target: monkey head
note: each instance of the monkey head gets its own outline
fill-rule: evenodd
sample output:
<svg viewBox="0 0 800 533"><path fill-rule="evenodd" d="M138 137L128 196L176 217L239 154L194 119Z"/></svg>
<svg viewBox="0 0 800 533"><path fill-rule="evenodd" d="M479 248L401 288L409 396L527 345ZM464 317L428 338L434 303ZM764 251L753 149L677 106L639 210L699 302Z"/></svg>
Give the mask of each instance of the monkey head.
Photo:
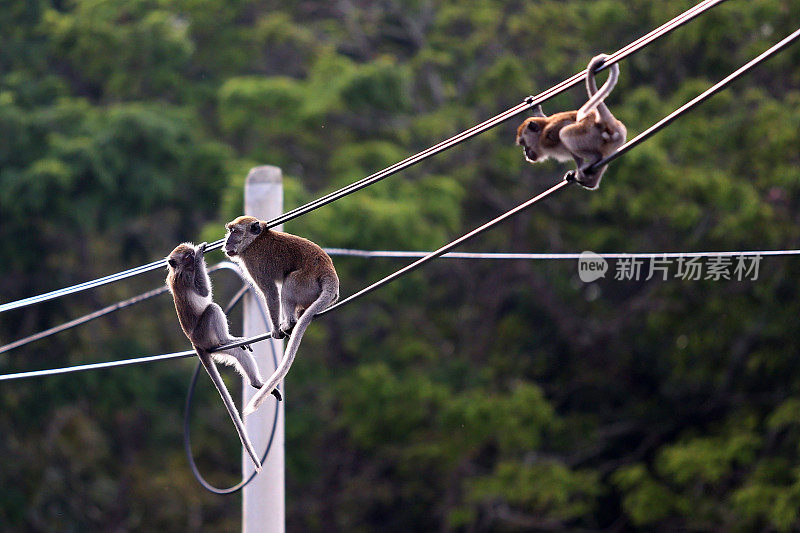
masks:
<svg viewBox="0 0 800 533"><path fill-rule="evenodd" d="M547 123L547 118L543 117L535 116L527 118L517 129L516 144L523 147L523 152L526 160L531 163L536 163L542 156L547 157L540 145L540 141L544 127Z"/></svg>
<svg viewBox="0 0 800 533"><path fill-rule="evenodd" d="M167 259L169 273L167 279L168 283L171 281L176 281L189 275L193 276L197 266L197 254L201 254L207 243L196 246L192 243L187 242L178 245L169 255Z"/></svg>
<svg viewBox="0 0 800 533"><path fill-rule="evenodd" d="M262 232L265 228L263 223L254 217L250 216L241 216L226 224L227 235L224 245L224 250L227 255L232 258L241 254Z"/></svg>

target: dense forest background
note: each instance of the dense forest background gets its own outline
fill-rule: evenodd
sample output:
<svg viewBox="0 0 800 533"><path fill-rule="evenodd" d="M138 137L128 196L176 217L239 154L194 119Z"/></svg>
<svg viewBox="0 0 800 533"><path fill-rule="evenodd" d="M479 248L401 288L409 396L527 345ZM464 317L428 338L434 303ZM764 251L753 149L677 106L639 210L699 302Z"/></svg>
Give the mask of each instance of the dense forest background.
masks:
<svg viewBox="0 0 800 533"><path fill-rule="evenodd" d="M289 531L725 530L797 530L800 526L800 259L771 257L762 260L757 280L579 281L575 261L439 261L311 325L287 382L287 527ZM692 1L609 1L382 0L371 3L255 0L21 0L0 2L0 301L7 302L163 258L181 240L217 240L226 221L241 213L243 180L251 166L273 163L284 170L287 209L353 181L479 122L579 71L596 52L612 52L689 7ZM800 248L800 46L796 45L611 165L598 192L569 188L470 244L474 251L621 252ZM207 494L192 477L183 452L180 427L185 391L194 361L186 360L0 384L0 523L4 531L232 531L240 526L240 497ZM520 117L388 180L287 224L286 229L328 246L370 249L433 249L547 188L569 167L554 162L528 166L513 139ZM620 82L608 104L634 135L797 27L800 15L798 0L731 0L622 63ZM0 357L2 373L186 350L169 297L163 297ZM0 316L0 343L7 342L164 283L159 272ZM237 481L240 447L216 393L203 377L198 409L206 409L194 437L201 468L219 485ZM345 296L405 263L388 259L335 258ZM544 104L547 113L579 106L585 97L579 87ZM223 273L216 278L219 302L236 288Z"/></svg>

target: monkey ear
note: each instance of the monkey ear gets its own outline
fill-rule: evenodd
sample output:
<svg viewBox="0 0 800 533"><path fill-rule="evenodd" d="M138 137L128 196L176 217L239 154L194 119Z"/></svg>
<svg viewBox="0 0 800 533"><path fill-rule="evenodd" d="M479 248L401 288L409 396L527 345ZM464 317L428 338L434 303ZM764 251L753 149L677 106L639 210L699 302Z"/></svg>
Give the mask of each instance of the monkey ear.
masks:
<svg viewBox="0 0 800 533"><path fill-rule="evenodd" d="M531 108L531 111L534 117L542 117L546 118L546 116L544 113L540 104L537 104L537 105Z"/></svg>
<svg viewBox="0 0 800 533"><path fill-rule="evenodd" d="M256 235L260 234L262 230L261 226L259 222L253 222L250 227L250 231L254 234Z"/></svg>

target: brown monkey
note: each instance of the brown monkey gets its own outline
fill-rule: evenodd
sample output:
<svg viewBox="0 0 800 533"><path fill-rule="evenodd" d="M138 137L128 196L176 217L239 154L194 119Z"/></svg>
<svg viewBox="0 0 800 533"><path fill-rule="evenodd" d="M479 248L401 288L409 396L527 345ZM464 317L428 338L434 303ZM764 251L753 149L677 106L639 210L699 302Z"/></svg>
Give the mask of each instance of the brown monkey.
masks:
<svg viewBox="0 0 800 533"><path fill-rule="evenodd" d="M220 306L212 301L211 286L203 255L207 243L196 246L190 243L182 243L175 248L167 258L169 271L166 282L172 294L180 324L185 334L191 342L197 354L222 398L244 447L258 470L262 467L254 448L247 435L241 418L216 366L215 361L234 366L237 371L248 378L252 387L261 388L263 381L255 361L251 354L243 348L235 348L221 352L210 353L210 351L222 345L242 340L229 334L227 318ZM276 395L280 400L280 393L276 390Z"/></svg>
<svg viewBox="0 0 800 533"><path fill-rule="evenodd" d="M534 110L535 115L525 120L519 127L517 133L517 144L523 147L526 159L532 163L551 157L561 161L571 158L575 160L578 169L572 174L573 179L588 189L596 189L607 165L591 172L590 168L597 162L613 153L625 143L627 131L623 123L613 117L604 101L618 81L619 68L616 63L611 66L608 80L598 91L595 80L595 72L609 56L602 54L592 58L587 68L586 86L589 99L579 110L559 113L546 117L538 105Z"/></svg>
<svg viewBox="0 0 800 533"><path fill-rule="evenodd" d="M290 334L284 356L278 368L243 410L244 415L254 412L269 394L283 379L288 372L300 344L301 338L314 316L335 302L339 295L339 281L331 258L318 246L309 240L290 234L270 230L264 222L250 216L240 216L226 225L227 233L224 249L225 253L240 265L265 299L273 327L272 336L280 339Z"/></svg>

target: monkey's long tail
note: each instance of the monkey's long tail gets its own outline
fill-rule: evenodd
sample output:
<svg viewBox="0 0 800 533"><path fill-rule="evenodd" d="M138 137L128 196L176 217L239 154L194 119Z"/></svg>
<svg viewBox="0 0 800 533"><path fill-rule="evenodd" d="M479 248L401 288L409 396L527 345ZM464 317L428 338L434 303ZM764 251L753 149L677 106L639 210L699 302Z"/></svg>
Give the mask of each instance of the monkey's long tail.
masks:
<svg viewBox="0 0 800 533"><path fill-rule="evenodd" d="M250 400L243 410L243 417L256 411L287 374L292 364L304 333L314 316L335 302L338 297L338 283L325 283L321 294L302 314L295 325L285 350L284 356L279 366L268 380Z"/></svg>
<svg viewBox="0 0 800 533"><path fill-rule="evenodd" d="M614 88L617 82L619 74L619 67L617 63L611 65L608 79L598 91L593 79L595 75L594 71L598 66L602 62L609 56L605 54L601 54L591 59L587 67L586 84L588 93L590 97L588 101L578 110L576 120L580 121L587 116L597 107L601 104Z"/></svg>
<svg viewBox="0 0 800 533"><path fill-rule="evenodd" d="M196 348L197 353L203 366L208 373L219 393L239 435L241 442L254 463L256 471L260 472L261 468L261 464L255 449L248 436L245 430L244 424L226 387L214 363L210 354Z"/></svg>

